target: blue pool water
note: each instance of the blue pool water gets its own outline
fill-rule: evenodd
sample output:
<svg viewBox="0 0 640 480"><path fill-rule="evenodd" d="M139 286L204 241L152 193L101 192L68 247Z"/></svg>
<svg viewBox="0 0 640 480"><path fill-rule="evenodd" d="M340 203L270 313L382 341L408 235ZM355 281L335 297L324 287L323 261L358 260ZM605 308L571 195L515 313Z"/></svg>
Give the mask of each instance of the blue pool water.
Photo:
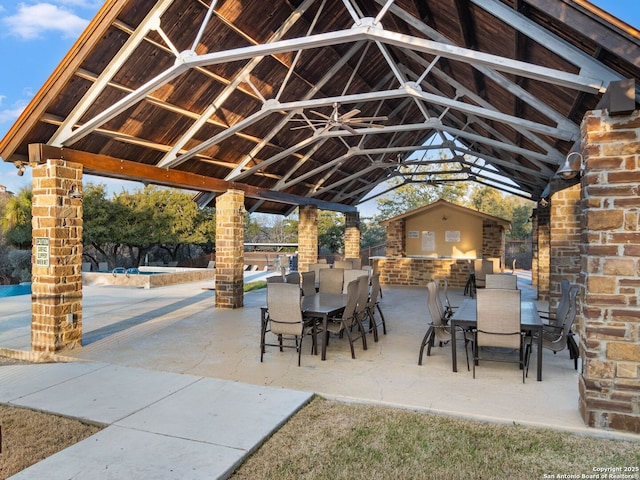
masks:
<svg viewBox="0 0 640 480"><path fill-rule="evenodd" d="M0 297L5 297L23 295L31 294L31 283L24 283L17 285L0 285Z"/></svg>

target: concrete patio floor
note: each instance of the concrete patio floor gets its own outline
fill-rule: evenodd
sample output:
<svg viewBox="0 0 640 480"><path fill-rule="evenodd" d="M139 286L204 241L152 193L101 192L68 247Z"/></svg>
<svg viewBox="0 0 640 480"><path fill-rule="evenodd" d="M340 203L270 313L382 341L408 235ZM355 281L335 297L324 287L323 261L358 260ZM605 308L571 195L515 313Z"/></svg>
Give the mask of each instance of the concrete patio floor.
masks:
<svg viewBox="0 0 640 480"><path fill-rule="evenodd" d="M424 288L384 286L381 304L387 323L388 335L382 335L376 344L369 335L369 348L364 352L360 343L356 343L356 360L351 359L347 339L331 338L326 361L310 354L310 339L305 340L301 367L297 367L297 356L293 350L278 351L275 347L268 348L262 364L259 351L260 307L265 304L266 289L245 294L244 309L219 310L214 307L214 294L212 282L197 282L147 290L116 287L86 287L83 292L83 347L66 353L67 357L121 366L176 373L317 393L328 398L385 405L490 421L525 424L611 437L618 434L586 428L578 412L578 376L567 350L556 355L546 350L543 357L543 382L536 382L534 363L525 385L515 364L487 362L478 367L475 380L467 369L463 344L458 347L458 373L451 372L451 346L436 347L420 367L417 363L420 344L429 322ZM28 352L30 339L30 296L4 298L0 318L0 349ZM536 298L526 272L520 272L519 284L525 298ZM464 300L461 290L450 290L450 297L454 305Z"/></svg>

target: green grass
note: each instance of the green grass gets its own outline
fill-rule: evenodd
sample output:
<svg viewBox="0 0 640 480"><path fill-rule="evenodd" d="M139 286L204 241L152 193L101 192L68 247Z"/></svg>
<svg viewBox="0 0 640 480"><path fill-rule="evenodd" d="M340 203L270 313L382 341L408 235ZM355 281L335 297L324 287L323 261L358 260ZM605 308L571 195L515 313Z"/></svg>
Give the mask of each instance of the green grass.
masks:
<svg viewBox="0 0 640 480"><path fill-rule="evenodd" d="M244 292L248 292L259 289L266 288L267 284L266 280L259 280L261 281L257 281L244 284L243 289Z"/></svg>
<svg viewBox="0 0 640 480"><path fill-rule="evenodd" d="M426 414L407 410L334 402L316 398L302 409L243 464L231 478L235 480L246 479L343 479L356 480L387 479L394 480L417 479L540 479L563 474L592 475L596 467L640 467L640 443L591 438L567 433L518 425L506 425L476 422L464 419Z"/></svg>

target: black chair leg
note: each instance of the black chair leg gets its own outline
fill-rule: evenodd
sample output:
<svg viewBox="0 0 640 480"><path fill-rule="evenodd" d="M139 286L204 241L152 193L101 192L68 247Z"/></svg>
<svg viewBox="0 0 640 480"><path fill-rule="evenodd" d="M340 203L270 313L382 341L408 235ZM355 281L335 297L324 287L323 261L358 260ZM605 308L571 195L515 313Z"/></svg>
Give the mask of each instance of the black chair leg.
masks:
<svg viewBox="0 0 640 480"><path fill-rule="evenodd" d="M431 337L434 335L434 331L432 326L430 326L426 333L421 345L418 364L422 365L423 354L425 346L426 346L428 342L430 345L431 341ZM427 353L428 357L430 353L430 346Z"/></svg>

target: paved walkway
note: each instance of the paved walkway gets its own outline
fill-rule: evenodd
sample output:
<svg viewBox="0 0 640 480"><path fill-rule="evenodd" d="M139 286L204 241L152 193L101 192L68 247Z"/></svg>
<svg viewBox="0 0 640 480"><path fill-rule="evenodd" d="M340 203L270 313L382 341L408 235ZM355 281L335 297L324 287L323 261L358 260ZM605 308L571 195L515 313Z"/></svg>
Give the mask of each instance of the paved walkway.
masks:
<svg viewBox="0 0 640 480"><path fill-rule="evenodd" d="M211 283L201 282L145 290L116 287L85 287L83 301L84 347L67 353L71 362L0 366L0 401L110 425L105 430L18 474L15 478L34 479L105 478L226 478L247 455L311 398L312 392L334 399L377 404L504 423L517 423L607 437L640 439L640 437L585 428L578 411L578 376L566 351L556 355L544 351L543 382L536 382L534 370L523 385L516 365L492 363L478 369L475 381L464 367L464 347L460 343L457 373L452 373L450 347L436 347L421 367L417 365L418 349L429 320L426 311L424 288L383 287L382 308L388 323L388 334L375 344L370 336L368 351L356 346L356 360L351 359L347 339L332 339L326 362L304 350L300 368L295 352L269 347L261 364L259 352L259 307L265 304L265 290L246 293L243 310L215 310ZM30 296L4 298L0 315L0 347L29 354L30 332ZM528 277L519 272L523 297L535 295ZM461 291L450 291L451 302L458 305L464 298Z"/></svg>

